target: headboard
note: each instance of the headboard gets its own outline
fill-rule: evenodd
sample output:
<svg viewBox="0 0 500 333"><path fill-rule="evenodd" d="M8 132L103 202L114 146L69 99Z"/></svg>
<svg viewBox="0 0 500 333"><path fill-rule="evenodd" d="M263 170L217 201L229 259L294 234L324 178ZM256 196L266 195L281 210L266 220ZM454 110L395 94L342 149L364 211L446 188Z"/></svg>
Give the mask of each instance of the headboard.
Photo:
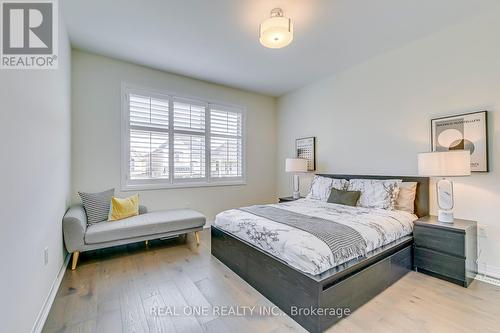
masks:
<svg viewBox="0 0 500 333"><path fill-rule="evenodd" d="M418 182L417 186L415 202L415 214L419 217L421 217L429 215L429 177L403 176L388 176L366 175L353 175L331 174L316 174L319 176L340 179L344 179L348 180L353 179L378 179L382 180L389 179L400 179L404 182Z"/></svg>

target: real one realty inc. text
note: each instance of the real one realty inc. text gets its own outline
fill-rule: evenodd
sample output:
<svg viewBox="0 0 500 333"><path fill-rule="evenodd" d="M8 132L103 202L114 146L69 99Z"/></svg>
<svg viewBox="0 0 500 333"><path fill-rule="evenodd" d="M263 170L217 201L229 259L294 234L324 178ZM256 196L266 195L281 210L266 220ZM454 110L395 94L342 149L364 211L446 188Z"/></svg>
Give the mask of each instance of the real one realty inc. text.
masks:
<svg viewBox="0 0 500 333"><path fill-rule="evenodd" d="M199 317L208 316L212 316L223 317L227 316L232 317L259 316L282 316L287 315L276 306L242 306L221 305L217 306L173 306L151 307L149 314L152 316L184 317L195 316ZM341 308L327 307L323 308L291 306L289 313L292 316L325 316L343 318L349 316L352 311L348 308Z"/></svg>

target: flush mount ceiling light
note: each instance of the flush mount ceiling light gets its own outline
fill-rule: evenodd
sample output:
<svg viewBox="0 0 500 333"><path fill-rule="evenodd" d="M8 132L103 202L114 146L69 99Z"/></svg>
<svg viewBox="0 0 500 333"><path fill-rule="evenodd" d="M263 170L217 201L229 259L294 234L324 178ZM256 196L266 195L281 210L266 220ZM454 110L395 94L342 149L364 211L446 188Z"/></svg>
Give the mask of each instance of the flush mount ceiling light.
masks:
<svg viewBox="0 0 500 333"><path fill-rule="evenodd" d="M293 39L293 27L292 22L290 18L284 17L283 12L281 8L276 8L271 11L271 17L267 19L260 24L259 39L260 43L265 47L277 49L278 48L282 48L290 44Z"/></svg>

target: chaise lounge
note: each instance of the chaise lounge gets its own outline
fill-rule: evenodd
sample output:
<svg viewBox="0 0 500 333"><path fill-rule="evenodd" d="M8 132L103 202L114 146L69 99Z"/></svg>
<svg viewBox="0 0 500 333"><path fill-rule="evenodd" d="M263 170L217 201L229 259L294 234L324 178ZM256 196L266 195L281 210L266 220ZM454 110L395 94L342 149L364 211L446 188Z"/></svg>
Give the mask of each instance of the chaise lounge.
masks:
<svg viewBox="0 0 500 333"><path fill-rule="evenodd" d="M81 252L99 249L142 241L148 242L149 240L190 233L194 232L197 244L198 246L200 241L198 232L203 229L206 219L204 215L192 209L178 209L147 212L146 206L139 206L139 215L116 221L107 222L103 222L92 224L87 224L87 215L82 205L74 205L68 209L63 219L63 228L64 240L67 251L73 254L71 270L75 270L77 265L79 254Z"/></svg>

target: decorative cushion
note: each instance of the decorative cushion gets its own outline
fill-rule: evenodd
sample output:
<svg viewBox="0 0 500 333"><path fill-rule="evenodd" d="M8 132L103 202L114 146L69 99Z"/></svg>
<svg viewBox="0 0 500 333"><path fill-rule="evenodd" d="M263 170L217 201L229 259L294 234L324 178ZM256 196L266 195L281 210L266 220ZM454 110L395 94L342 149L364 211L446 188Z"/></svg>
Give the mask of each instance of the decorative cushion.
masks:
<svg viewBox="0 0 500 333"><path fill-rule="evenodd" d="M349 182L348 190L353 191L362 191L357 205L366 208L373 208L386 209L390 210L394 209L395 202L399 191L399 184L403 181L398 179L388 180L364 179L351 179Z"/></svg>
<svg viewBox="0 0 500 333"><path fill-rule="evenodd" d="M112 197L111 204L108 217L108 221L114 221L123 219L134 216L139 215L139 194L134 195L126 198L120 198Z"/></svg>
<svg viewBox="0 0 500 333"><path fill-rule="evenodd" d="M326 202L329 197L331 188L335 188L341 190L345 190L348 184L348 182L344 179L337 179L319 176L314 176L311 184L310 191L305 198L318 200Z"/></svg>
<svg viewBox="0 0 500 333"><path fill-rule="evenodd" d="M414 204L416 196L417 182L403 182L399 184L399 193L396 200L394 210L400 210L405 211L414 214Z"/></svg>
<svg viewBox="0 0 500 333"><path fill-rule="evenodd" d="M356 205L361 194L361 192L359 191L354 191L338 190L334 188L332 188L328 200L329 203L333 203L338 204L350 206L356 206Z"/></svg>
<svg viewBox="0 0 500 333"><path fill-rule="evenodd" d="M107 221L110 208L111 200L114 194L114 188L106 191L98 193L90 193L78 192L87 215L87 224L100 223L98 222Z"/></svg>

